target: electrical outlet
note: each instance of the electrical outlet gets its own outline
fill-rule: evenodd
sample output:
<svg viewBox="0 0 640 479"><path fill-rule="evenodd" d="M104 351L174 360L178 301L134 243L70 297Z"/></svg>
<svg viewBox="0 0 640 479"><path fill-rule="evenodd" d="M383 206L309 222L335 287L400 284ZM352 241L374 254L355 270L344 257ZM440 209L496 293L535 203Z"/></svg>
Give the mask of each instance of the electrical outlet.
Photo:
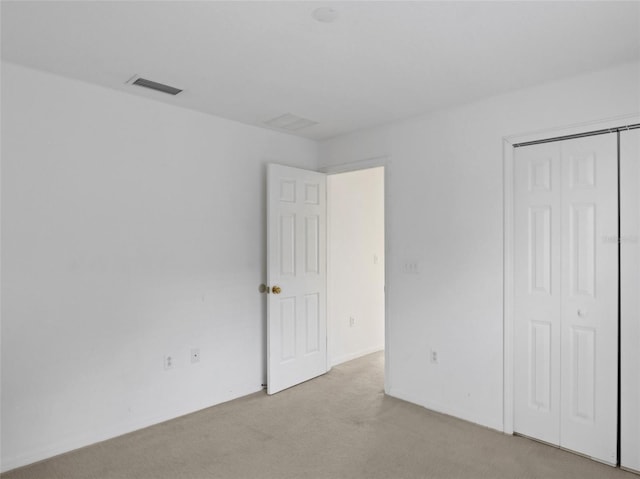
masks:
<svg viewBox="0 0 640 479"><path fill-rule="evenodd" d="M200 352L199 348L192 348L191 351L191 363L198 363L200 360Z"/></svg>
<svg viewBox="0 0 640 479"><path fill-rule="evenodd" d="M438 364L439 360L438 353L439 352L435 350L431 350L430 353L430 362L434 364Z"/></svg>
<svg viewBox="0 0 640 479"><path fill-rule="evenodd" d="M420 270L419 263L417 260L406 260L403 265L403 269L404 273L409 274L419 274Z"/></svg>
<svg viewBox="0 0 640 479"><path fill-rule="evenodd" d="M172 356L168 355L167 354L164 358L164 369L166 370L173 369L174 365L174 360Z"/></svg>
<svg viewBox="0 0 640 479"><path fill-rule="evenodd" d="M349 325L350 327L354 327L355 323L355 319L354 317L350 317L349 320Z"/></svg>

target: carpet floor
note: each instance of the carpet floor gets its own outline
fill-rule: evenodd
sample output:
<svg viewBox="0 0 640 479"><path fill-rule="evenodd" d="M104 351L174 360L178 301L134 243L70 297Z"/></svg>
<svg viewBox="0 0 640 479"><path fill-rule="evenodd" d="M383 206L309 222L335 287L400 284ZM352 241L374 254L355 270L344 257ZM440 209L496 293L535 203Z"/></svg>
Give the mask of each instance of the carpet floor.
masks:
<svg viewBox="0 0 640 479"><path fill-rule="evenodd" d="M383 395L383 353L375 353L337 366L328 374L272 396L258 393L2 474L1 479L274 479L322 478L351 479L451 478L524 479L639 479L637 475L604 465L571 453L524 438L510 436Z"/></svg>

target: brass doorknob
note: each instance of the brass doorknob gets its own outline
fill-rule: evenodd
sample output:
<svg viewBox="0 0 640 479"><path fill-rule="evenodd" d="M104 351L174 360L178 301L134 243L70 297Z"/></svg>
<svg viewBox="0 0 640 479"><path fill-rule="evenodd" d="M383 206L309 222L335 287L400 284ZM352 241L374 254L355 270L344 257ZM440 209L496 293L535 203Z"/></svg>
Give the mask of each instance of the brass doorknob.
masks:
<svg viewBox="0 0 640 479"><path fill-rule="evenodd" d="M278 286L273 286L272 289L272 293L275 294L280 294L281 292L281 288Z"/></svg>

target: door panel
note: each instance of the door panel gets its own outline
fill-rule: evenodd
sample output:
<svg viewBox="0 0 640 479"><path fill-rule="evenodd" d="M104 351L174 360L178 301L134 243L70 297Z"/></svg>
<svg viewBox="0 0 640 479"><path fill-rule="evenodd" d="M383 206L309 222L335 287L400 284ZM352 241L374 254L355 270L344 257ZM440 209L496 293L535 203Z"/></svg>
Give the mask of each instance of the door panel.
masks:
<svg viewBox="0 0 640 479"><path fill-rule="evenodd" d="M530 221L530 290L532 291L551 294L551 206L538 206L529 209Z"/></svg>
<svg viewBox="0 0 640 479"><path fill-rule="evenodd" d="M530 348L530 368L529 375L531 383L530 390L529 405L539 412L548 413L551 408L552 371L551 370L551 326L548 322L530 322L531 329L529 337L531 341Z"/></svg>
<svg viewBox="0 0 640 479"><path fill-rule="evenodd" d="M570 349L571 353L571 417L576 420L593 424L595 419L595 329L589 328L571 327Z"/></svg>
<svg viewBox="0 0 640 479"><path fill-rule="evenodd" d="M559 404L560 380L560 309L561 305L560 272L560 156L557 147L551 143L516 149L515 156L515 289L516 295L514 304L516 319L514 331L515 369L515 401L514 428L516 432L559 446L560 436Z"/></svg>
<svg viewBox="0 0 640 479"><path fill-rule="evenodd" d="M267 373L268 377L267 392L272 394L322 374L327 371L326 332L326 176L320 173L277 165L269 165L268 169L267 268L268 281L272 291L267 300L268 317L267 338L268 359Z"/></svg>
<svg viewBox="0 0 640 479"><path fill-rule="evenodd" d="M621 360L621 466L640 471L640 260L640 130L620 132L620 147L621 241L620 245L621 249Z"/></svg>
<svg viewBox="0 0 640 479"><path fill-rule="evenodd" d="M319 315L320 311L319 296L317 293L305 295L305 324L306 346L305 354L310 354L317 353L320 349L320 326Z"/></svg>
<svg viewBox="0 0 640 479"><path fill-rule="evenodd" d="M562 303L561 384L561 446L612 464L617 463L618 279L618 243L609 239L617 237L618 223L617 184L617 137L613 133L559 142L563 166L562 191L563 218L562 225L562 288L564 292Z"/></svg>
<svg viewBox="0 0 640 479"><path fill-rule="evenodd" d="M594 298L595 291L595 204L573 204L570 206L569 245L571 292L573 296L577 296L581 295Z"/></svg>

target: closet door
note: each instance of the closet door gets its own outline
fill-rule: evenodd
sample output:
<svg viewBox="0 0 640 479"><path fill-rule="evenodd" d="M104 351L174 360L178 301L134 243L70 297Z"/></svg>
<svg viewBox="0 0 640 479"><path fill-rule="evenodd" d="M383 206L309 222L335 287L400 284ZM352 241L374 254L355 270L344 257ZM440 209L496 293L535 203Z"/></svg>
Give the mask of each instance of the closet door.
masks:
<svg viewBox="0 0 640 479"><path fill-rule="evenodd" d="M617 140L614 134L603 135L517 148L515 152L515 213L514 278L515 282L514 363L514 430L518 433L575 451L612 464L616 462L617 440L617 386L618 250L616 241L618 220L617 197Z"/></svg>
<svg viewBox="0 0 640 479"><path fill-rule="evenodd" d="M515 360L514 395L514 428L516 432L556 445L560 444L560 361L561 305L562 297L560 276L561 266L561 172L560 151L557 142L515 149L515 246L514 269L515 294L514 303L515 310L514 341Z"/></svg>
<svg viewBox="0 0 640 479"><path fill-rule="evenodd" d="M618 209L617 134L607 134L560 142L562 162L562 281L561 384L561 446L611 464L617 463L618 283Z"/></svg>
<svg viewBox="0 0 640 479"><path fill-rule="evenodd" d="M640 472L640 130L620 132L620 184L621 206L620 214L621 222L621 349L621 466Z"/></svg>

